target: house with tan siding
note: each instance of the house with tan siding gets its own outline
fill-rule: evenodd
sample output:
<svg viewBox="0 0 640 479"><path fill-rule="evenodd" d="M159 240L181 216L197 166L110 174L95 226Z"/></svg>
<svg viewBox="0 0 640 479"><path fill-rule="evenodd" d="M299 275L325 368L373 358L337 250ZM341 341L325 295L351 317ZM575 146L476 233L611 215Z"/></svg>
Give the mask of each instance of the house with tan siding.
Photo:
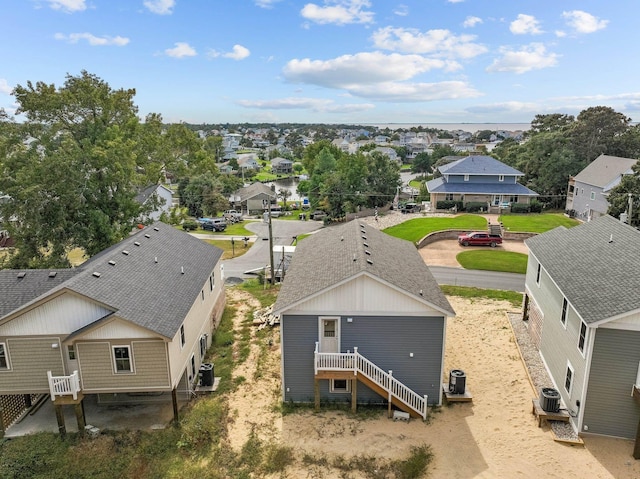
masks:
<svg viewBox="0 0 640 479"><path fill-rule="evenodd" d="M22 400L26 408L41 395L50 395L56 407L71 403L81 412L83 397L96 394L101 403L117 396L140 397L165 394L173 401L177 418L177 396L189 396L196 385L200 368L224 308L225 298L221 250L163 223L157 222L98 254L77 268L58 270L0 270L0 283L3 293L0 303L0 402L15 404ZM4 430L11 424L12 418L3 416L1 425Z"/></svg>

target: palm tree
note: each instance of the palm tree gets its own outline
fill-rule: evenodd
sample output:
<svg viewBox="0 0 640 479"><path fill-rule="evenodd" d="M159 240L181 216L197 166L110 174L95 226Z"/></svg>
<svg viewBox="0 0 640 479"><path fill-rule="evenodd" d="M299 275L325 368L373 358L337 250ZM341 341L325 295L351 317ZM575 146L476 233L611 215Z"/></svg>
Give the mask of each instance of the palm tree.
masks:
<svg viewBox="0 0 640 479"><path fill-rule="evenodd" d="M285 188L282 188L278 191L277 196L282 199L283 203L283 210L287 210L287 198L288 198L292 195L291 191Z"/></svg>

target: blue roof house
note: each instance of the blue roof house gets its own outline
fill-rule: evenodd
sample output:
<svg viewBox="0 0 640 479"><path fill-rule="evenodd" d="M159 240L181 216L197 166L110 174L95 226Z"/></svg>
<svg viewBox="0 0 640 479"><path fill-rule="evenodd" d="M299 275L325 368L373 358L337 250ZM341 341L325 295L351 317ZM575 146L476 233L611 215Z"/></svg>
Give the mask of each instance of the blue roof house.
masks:
<svg viewBox="0 0 640 479"><path fill-rule="evenodd" d="M431 196L431 203L435 205L440 201L446 200L461 201L465 204L471 202L486 202L489 210L516 203L527 204L538 194L518 182L518 178L524 176L523 173L489 156L475 155L465 157L439 167L438 170L441 176L427 182L427 188Z"/></svg>

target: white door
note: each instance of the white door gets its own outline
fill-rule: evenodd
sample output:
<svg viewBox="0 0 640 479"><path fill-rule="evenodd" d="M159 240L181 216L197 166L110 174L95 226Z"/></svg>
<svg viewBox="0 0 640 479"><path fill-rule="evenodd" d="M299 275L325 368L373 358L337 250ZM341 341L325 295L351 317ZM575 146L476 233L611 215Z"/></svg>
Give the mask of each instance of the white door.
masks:
<svg viewBox="0 0 640 479"><path fill-rule="evenodd" d="M339 317L320 317L319 320L320 352L325 353L338 353L340 350L340 335L339 326L340 324Z"/></svg>

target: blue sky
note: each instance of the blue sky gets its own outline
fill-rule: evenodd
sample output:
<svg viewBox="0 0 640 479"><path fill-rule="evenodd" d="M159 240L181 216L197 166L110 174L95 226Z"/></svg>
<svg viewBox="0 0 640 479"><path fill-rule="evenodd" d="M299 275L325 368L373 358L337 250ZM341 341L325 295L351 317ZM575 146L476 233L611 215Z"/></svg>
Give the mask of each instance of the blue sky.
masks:
<svg viewBox="0 0 640 479"><path fill-rule="evenodd" d="M114 88L134 88L141 117L151 112L160 113L167 122L435 123L448 122L530 122L537 113L577 113L590 106L605 105L640 121L640 68L634 40L640 24L637 19L640 10L637 0L534 0L321 0L309 1L279 0L4 0L0 41L0 106L13 113L16 106L10 93L15 85L39 81L63 85L66 74L77 75L84 69L102 78Z"/></svg>

